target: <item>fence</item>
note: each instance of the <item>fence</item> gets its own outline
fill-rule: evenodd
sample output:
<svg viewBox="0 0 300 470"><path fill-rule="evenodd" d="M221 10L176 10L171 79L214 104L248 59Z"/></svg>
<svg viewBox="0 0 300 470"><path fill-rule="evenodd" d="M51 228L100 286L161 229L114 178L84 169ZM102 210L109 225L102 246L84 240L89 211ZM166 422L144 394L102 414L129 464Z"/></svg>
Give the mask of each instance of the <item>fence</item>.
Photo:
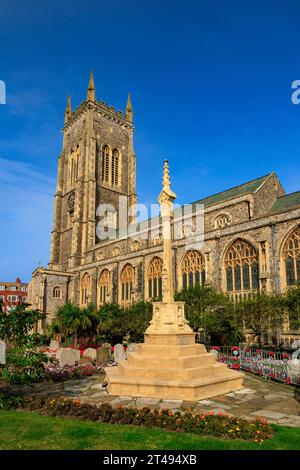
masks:
<svg viewBox="0 0 300 470"><path fill-rule="evenodd" d="M260 349L247 348L242 348L238 346L227 347L213 346L208 348L212 354L215 354L218 361L225 363L231 368L237 370L241 369L265 377L289 384L300 385L300 360L293 355L286 353L271 351L267 351Z"/></svg>

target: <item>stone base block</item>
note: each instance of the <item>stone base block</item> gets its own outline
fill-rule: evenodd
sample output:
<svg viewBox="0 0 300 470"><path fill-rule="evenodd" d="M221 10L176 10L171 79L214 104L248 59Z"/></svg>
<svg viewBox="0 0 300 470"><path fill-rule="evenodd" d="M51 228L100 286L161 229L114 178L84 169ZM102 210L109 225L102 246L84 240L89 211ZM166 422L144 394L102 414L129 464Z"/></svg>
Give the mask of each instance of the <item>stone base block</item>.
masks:
<svg viewBox="0 0 300 470"><path fill-rule="evenodd" d="M128 353L127 360L120 362L118 366L106 369L108 384L108 392L113 395L156 398L161 399L195 401L239 390L243 387L243 373L231 370L227 366L216 361L215 357L207 352L204 345L195 344L195 334L145 334L145 343L137 345L136 351Z"/></svg>

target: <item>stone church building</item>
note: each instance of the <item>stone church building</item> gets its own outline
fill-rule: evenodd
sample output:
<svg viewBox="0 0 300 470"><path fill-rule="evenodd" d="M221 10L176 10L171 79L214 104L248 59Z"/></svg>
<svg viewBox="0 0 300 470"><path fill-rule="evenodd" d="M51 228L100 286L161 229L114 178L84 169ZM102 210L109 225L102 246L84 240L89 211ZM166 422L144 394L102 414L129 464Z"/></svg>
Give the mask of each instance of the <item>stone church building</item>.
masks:
<svg viewBox="0 0 300 470"><path fill-rule="evenodd" d="M119 111L101 101L96 100L93 75L91 74L85 101L72 112L70 97L67 103L63 133L63 148L58 160L57 185L54 202L54 217L51 244L51 256L48 268L38 267L33 273L29 288L29 302L47 314L42 329L54 319L57 308L68 300L81 306L92 302L99 305L109 301L125 305L144 299L159 297L161 290L162 250L161 227L159 217L140 223L130 236L123 233L121 226L136 222L136 159L133 143L133 111L129 95L125 112ZM183 224L179 236L173 237L173 258L175 290L196 285L211 285L227 293L234 299L249 297L257 291L282 292L300 282L300 192L286 194L276 174L272 173L197 201L203 208L203 221L204 241L199 249L189 247L186 238L197 229L192 212L187 225ZM102 215L106 220L108 229L115 228L116 236L99 240L97 228ZM286 344L299 337L299 332L291 331L287 325L282 337ZM110 212L110 208L118 208L122 199L122 209Z"/></svg>

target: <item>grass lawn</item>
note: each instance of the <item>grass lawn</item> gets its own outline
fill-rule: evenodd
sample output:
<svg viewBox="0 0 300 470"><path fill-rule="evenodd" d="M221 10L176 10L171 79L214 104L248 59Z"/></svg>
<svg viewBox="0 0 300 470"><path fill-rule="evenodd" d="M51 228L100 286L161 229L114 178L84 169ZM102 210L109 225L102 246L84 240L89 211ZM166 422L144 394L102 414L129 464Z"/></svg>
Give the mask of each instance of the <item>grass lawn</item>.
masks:
<svg viewBox="0 0 300 470"><path fill-rule="evenodd" d="M139 449L152 450L204 450L235 449L244 450L259 449L290 450L295 449L300 450L300 428L291 428L275 426L277 431L274 437L261 445L255 443L238 440L222 440L214 438L181 433L169 432L153 428L145 428L126 425L115 425L81 421L74 419L44 416L31 412L9 411L0 411L0 450L17 450L22 449L35 450L39 449L74 450L95 450L99 449L106 450L135 450Z"/></svg>

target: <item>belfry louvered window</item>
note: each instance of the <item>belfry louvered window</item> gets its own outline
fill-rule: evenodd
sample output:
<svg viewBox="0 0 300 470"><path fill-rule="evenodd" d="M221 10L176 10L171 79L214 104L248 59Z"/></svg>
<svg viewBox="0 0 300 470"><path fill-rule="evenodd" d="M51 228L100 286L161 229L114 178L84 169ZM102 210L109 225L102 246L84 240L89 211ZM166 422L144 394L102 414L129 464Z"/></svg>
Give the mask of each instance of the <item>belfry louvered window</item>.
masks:
<svg viewBox="0 0 300 470"><path fill-rule="evenodd" d="M104 145L102 151L102 167L101 165L102 173L102 181L109 183L109 170L110 154L109 147L106 145Z"/></svg>
<svg viewBox="0 0 300 470"><path fill-rule="evenodd" d="M116 149L114 149L112 155L112 185L113 185L117 186L119 183L119 151Z"/></svg>

